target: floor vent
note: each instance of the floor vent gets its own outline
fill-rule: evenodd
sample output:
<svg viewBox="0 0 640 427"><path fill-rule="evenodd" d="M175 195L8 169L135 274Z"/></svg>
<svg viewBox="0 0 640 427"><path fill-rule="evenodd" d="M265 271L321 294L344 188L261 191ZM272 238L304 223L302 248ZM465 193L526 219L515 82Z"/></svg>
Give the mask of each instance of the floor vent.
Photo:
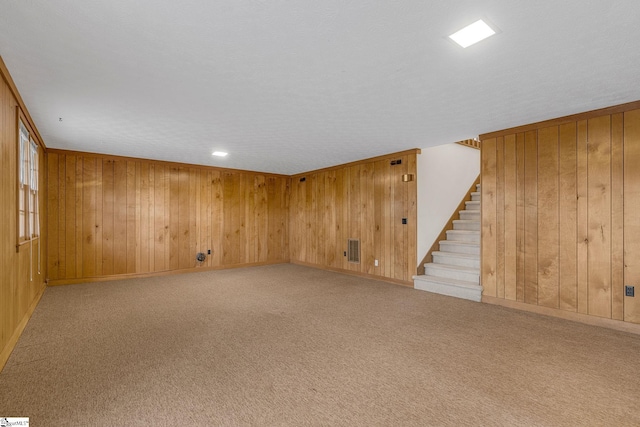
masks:
<svg viewBox="0 0 640 427"><path fill-rule="evenodd" d="M358 239L348 239L348 262L355 263L360 263L360 240Z"/></svg>

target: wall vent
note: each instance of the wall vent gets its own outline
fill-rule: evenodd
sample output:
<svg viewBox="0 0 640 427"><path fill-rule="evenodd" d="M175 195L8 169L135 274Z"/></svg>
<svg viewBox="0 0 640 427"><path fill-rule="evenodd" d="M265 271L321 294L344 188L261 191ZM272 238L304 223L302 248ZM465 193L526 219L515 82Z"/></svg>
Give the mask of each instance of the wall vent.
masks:
<svg viewBox="0 0 640 427"><path fill-rule="evenodd" d="M348 239L348 249L347 253L348 257L348 262L355 263L360 263L360 240L358 239Z"/></svg>

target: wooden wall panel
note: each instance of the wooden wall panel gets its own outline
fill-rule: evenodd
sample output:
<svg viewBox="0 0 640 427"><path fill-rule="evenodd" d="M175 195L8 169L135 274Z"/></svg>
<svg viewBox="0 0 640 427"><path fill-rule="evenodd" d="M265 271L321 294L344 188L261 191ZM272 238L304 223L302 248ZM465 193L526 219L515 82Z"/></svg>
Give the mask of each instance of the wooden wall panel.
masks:
<svg viewBox="0 0 640 427"><path fill-rule="evenodd" d="M103 202L104 198L102 180L102 162L96 160L95 179L95 186L96 190L95 199L96 203L95 207L96 215L94 235L94 241L96 253L95 258L95 274L99 276L102 275L103 243Z"/></svg>
<svg viewBox="0 0 640 427"><path fill-rule="evenodd" d="M485 285L484 296L520 301L534 305L616 320L640 323L640 298L624 296L624 284L638 284L640 277L640 247L637 243L640 229L637 211L640 207L640 110L616 111L599 116L590 114L567 121L556 120L529 126L521 133L514 129L503 134L496 132L483 136L482 248L482 276L485 281L497 270L504 271L504 296L500 292L500 278L495 289ZM496 144L502 137L504 141L504 149ZM494 232L504 229L504 239Z"/></svg>
<svg viewBox="0 0 640 427"><path fill-rule="evenodd" d="M75 252L72 256L74 256L75 260L76 273L77 277L83 277L83 240L83 189L84 185L83 178L83 157L76 158L75 167L75 175L77 178L78 185L76 187L74 204L75 212L75 220L72 232L72 239L74 240Z"/></svg>
<svg viewBox="0 0 640 427"><path fill-rule="evenodd" d="M525 207L524 240L524 303L537 304L538 296L537 276L538 270L538 227L537 172L538 161L537 154L537 136L535 132L530 131L525 133L524 148L525 152L524 177L524 203Z"/></svg>
<svg viewBox="0 0 640 427"><path fill-rule="evenodd" d="M114 161L114 243L113 247L114 263L113 274L117 275L126 274L127 270L127 173L127 166L126 161L119 159ZM61 279L70 279L74 277L82 277L80 276L68 276L57 278L51 277L52 280ZM76 185L75 181L70 181L67 186L72 186ZM75 158L75 155L68 155L67 158Z"/></svg>
<svg viewBox="0 0 640 427"><path fill-rule="evenodd" d="M538 203L540 207L538 214L537 230L538 240L538 305L555 308L559 308L559 189L558 126L538 130Z"/></svg>
<svg viewBox="0 0 640 427"><path fill-rule="evenodd" d="M624 266L624 284L635 286L635 297L624 297L624 320L628 322L640 323L640 210L640 110L634 110L624 113Z"/></svg>
<svg viewBox="0 0 640 427"><path fill-rule="evenodd" d="M64 274L68 277L76 277L76 247L75 232L76 210L76 200L75 196L76 192L75 180L76 162L76 158L67 158L61 155L61 158L65 158L65 201L65 223L62 229L60 239L64 234L64 239L66 243L65 248L65 254L64 258L66 265L66 270ZM49 206L49 213L51 216L53 207Z"/></svg>
<svg viewBox="0 0 640 427"><path fill-rule="evenodd" d="M517 293L517 239L512 237L517 235L517 207L516 196L517 192L516 141L515 135L508 135L504 137L504 185L503 189L504 195L504 232L503 236L504 242L504 298L515 302Z"/></svg>
<svg viewBox="0 0 640 427"><path fill-rule="evenodd" d="M404 200L404 186L392 185L392 208L393 212L392 233L392 273L391 278L396 279L403 280L405 276L403 269L404 265L402 257L405 256L402 243L404 236L404 230L406 226L402 224L402 219L405 211ZM404 172L404 167L395 165L394 169L401 176ZM353 215L350 211L352 217Z"/></svg>
<svg viewBox="0 0 640 427"><path fill-rule="evenodd" d="M587 130L588 138L587 163L588 183L587 203L588 215L588 261L587 265L588 285L588 314L610 318L611 314L611 170L611 121L610 116L606 116L588 120Z"/></svg>
<svg viewBox="0 0 640 427"><path fill-rule="evenodd" d="M577 313L587 314L588 308L588 247L589 243L588 234L588 195L587 142L587 120L582 120L577 123L577 137L576 141L577 151L577 225L577 284Z"/></svg>
<svg viewBox="0 0 640 427"><path fill-rule="evenodd" d="M57 154L52 154L48 156L47 163L47 203L52 211L48 218L48 229L57 229L59 222L60 204L59 185L59 177L60 173L59 166L59 160ZM49 236L48 243L50 246L48 249L48 254L57 253L59 245L59 234L56 231ZM49 266L49 274L59 274L60 268L60 259L48 259L47 262Z"/></svg>
<svg viewBox="0 0 640 427"><path fill-rule="evenodd" d="M326 268L349 271L358 274L383 277L404 284L412 284L412 277L416 272L416 165L416 152L405 152L319 171L293 176L291 182L289 238L291 261ZM344 255L349 238L360 239L361 247L361 263L349 263ZM414 174L414 181L402 182L402 174ZM391 160L400 160L399 164L391 165ZM402 223L403 218L407 218L407 224Z"/></svg>
<svg viewBox="0 0 640 427"><path fill-rule="evenodd" d="M576 122L559 126L559 219L559 309L571 311L577 311L577 198L577 167L576 144L577 133Z"/></svg>
<svg viewBox="0 0 640 427"><path fill-rule="evenodd" d="M261 263L288 262L288 177L275 175L216 169L110 156L52 150L49 157L50 169L48 178L51 194L59 195L58 199L48 198L48 224L57 224L48 255L49 277L54 285L128 274L151 274L175 270L186 270L198 268L216 268ZM203 263L196 262L196 253L212 252Z"/></svg>
<svg viewBox="0 0 640 427"><path fill-rule="evenodd" d="M103 214L102 253L102 275L110 275L114 274L114 222L115 218L114 201L114 162L110 160L101 162L103 167L102 174L103 202ZM63 273L55 276L52 273L51 277L67 277ZM50 254L55 255L56 252L51 252Z"/></svg>
<svg viewBox="0 0 640 427"><path fill-rule="evenodd" d="M492 208L482 212L481 245L482 256L481 261L481 285L484 287L483 294L495 297L497 294L496 272L497 266L497 254L496 250L497 242L496 224L497 212L497 199L495 198L497 169L496 162L497 155L496 144L496 139L492 138L482 142L481 159L481 167L484 172L481 176L481 200Z"/></svg>
<svg viewBox="0 0 640 427"><path fill-rule="evenodd" d="M80 191L76 194L82 194L82 203L81 207L82 217L82 221L80 225L82 228L81 243L82 241L82 274L88 277L92 277L96 275L96 248L95 235L96 213L96 187L95 182L96 162L96 158L85 158L83 162L83 166L81 170L83 184Z"/></svg>
<svg viewBox="0 0 640 427"><path fill-rule="evenodd" d="M611 116L611 249L611 318L617 320L624 320L624 315L624 196L624 138L623 113L618 113Z"/></svg>
<svg viewBox="0 0 640 427"><path fill-rule="evenodd" d="M496 296L499 298L505 298L505 194L504 190L505 184L505 160L504 137L498 137L496 140L496 187L495 191L496 207L496 219L495 223L496 245L496 262L495 266L496 276Z"/></svg>
<svg viewBox="0 0 640 427"><path fill-rule="evenodd" d="M516 150L516 245L517 249L516 256L516 301L520 302L524 302L525 276L525 177L525 144L524 146L525 137L524 133L518 133L515 138ZM482 205L482 211L484 216L485 207L490 208L492 204L484 202Z"/></svg>

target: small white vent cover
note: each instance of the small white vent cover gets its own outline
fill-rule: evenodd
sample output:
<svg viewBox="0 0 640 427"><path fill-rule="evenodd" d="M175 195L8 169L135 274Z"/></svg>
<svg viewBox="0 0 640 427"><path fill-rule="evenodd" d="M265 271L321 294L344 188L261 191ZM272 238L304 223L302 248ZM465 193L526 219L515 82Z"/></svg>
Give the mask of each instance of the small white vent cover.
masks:
<svg viewBox="0 0 640 427"><path fill-rule="evenodd" d="M355 263L360 263L360 240L358 239L348 239L348 262Z"/></svg>

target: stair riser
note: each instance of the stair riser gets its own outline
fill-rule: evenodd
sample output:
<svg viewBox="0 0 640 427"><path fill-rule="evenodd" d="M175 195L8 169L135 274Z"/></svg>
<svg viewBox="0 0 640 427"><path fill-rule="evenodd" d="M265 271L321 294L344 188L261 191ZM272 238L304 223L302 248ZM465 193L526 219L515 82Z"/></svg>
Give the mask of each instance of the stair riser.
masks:
<svg viewBox="0 0 640 427"><path fill-rule="evenodd" d="M476 234L466 233L456 233L454 229L453 231L446 231L448 241L459 241L471 243L480 243L480 234L478 231Z"/></svg>
<svg viewBox="0 0 640 427"><path fill-rule="evenodd" d="M454 220L453 224L454 228L454 230L461 230L476 231L480 231L480 221L468 222L457 222L457 220Z"/></svg>
<svg viewBox="0 0 640 427"><path fill-rule="evenodd" d="M480 259L475 259L461 258L453 256L439 255L433 255L433 262L436 263L468 267L476 268L480 268Z"/></svg>
<svg viewBox="0 0 640 427"><path fill-rule="evenodd" d="M450 279L461 280L477 283L479 283L479 274L470 272L457 270L447 269L440 269L437 265L431 264L425 264L425 275L448 278Z"/></svg>
<svg viewBox="0 0 640 427"><path fill-rule="evenodd" d="M480 245L475 246L461 245L456 244L456 242L444 241L439 243L440 251L445 252L450 252L470 254L480 255Z"/></svg>
<svg viewBox="0 0 640 427"><path fill-rule="evenodd" d="M465 210L459 212L460 216L460 219L465 220L471 220L480 221L480 211L473 211Z"/></svg>
<svg viewBox="0 0 640 427"><path fill-rule="evenodd" d="M481 196L480 193L472 193L471 197L471 201L479 201L481 200Z"/></svg>
<svg viewBox="0 0 640 427"><path fill-rule="evenodd" d="M439 294L449 296L480 302L482 295L482 288L478 286L478 289L465 289L438 283L431 282L426 280L414 280L414 288L425 291Z"/></svg>
<svg viewBox="0 0 640 427"><path fill-rule="evenodd" d="M480 209L480 203L471 201L467 201L466 203L465 201L465 206L466 210L479 211Z"/></svg>

